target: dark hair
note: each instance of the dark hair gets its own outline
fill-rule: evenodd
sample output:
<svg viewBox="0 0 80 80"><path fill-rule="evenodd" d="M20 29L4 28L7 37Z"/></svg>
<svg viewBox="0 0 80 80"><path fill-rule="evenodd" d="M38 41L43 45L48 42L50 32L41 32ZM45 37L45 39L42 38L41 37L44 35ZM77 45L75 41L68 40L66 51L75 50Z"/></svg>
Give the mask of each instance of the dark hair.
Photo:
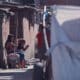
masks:
<svg viewBox="0 0 80 80"><path fill-rule="evenodd" d="M18 46L17 49L23 49L24 46L21 44L25 44L25 40L21 39L23 40L19 40L18 42Z"/></svg>
<svg viewBox="0 0 80 80"><path fill-rule="evenodd" d="M12 38L14 38L14 35L10 34L9 33L7 40L7 42L11 42Z"/></svg>
<svg viewBox="0 0 80 80"><path fill-rule="evenodd" d="M43 28L43 24L39 24L39 31L42 31L44 27Z"/></svg>
<svg viewBox="0 0 80 80"><path fill-rule="evenodd" d="M14 35L10 34L9 34L5 43L5 47L6 49L6 45L10 42L12 42L12 38L14 38ZM13 42L14 42L14 41L13 40Z"/></svg>

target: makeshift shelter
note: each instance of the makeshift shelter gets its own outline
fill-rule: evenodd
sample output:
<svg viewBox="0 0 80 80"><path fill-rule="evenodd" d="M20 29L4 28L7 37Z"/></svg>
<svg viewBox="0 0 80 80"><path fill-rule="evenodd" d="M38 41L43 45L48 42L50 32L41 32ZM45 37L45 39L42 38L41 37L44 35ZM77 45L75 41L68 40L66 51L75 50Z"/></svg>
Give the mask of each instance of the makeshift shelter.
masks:
<svg viewBox="0 0 80 80"><path fill-rule="evenodd" d="M2 54L6 52L4 52L5 48L5 42L7 38L8 34L13 34L17 37L15 38L24 38L26 40L26 44L30 45L29 46L28 50L25 52L28 54L25 54L25 58L28 59L29 57L29 59L34 57L35 54L34 49L35 44L34 46L34 44L36 35L38 31L38 25L39 27L38 19L36 19L37 12L37 8L36 8L32 6L27 6L27 3L23 4L19 4L21 3L19 0L19 2L16 0L11 0L13 1L9 0L5 0L7 1L0 1L0 21L1 19L0 24L0 31L1 29L0 34L1 32L0 37L0 45L1 43L0 52L0 63L1 69L5 58L4 56L6 55Z"/></svg>
<svg viewBox="0 0 80 80"><path fill-rule="evenodd" d="M55 5L57 6L52 6L53 12L53 14L51 20L51 46L50 51L51 55L52 69L52 75L51 80L80 80L80 14L79 16L80 12L80 7L72 6L59 6Z"/></svg>

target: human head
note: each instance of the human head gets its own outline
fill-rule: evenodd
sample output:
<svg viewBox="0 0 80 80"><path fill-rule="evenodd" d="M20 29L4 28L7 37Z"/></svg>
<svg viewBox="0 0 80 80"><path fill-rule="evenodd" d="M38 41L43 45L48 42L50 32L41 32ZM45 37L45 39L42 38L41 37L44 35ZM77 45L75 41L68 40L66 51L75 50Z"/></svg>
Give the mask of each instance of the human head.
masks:
<svg viewBox="0 0 80 80"><path fill-rule="evenodd" d="M18 46L24 46L25 44L25 40L21 39L18 41Z"/></svg>
<svg viewBox="0 0 80 80"><path fill-rule="evenodd" d="M41 32L43 29L44 28L42 23L40 23L39 26L39 31Z"/></svg>
<svg viewBox="0 0 80 80"><path fill-rule="evenodd" d="M14 42L14 35L13 34L9 34L7 40L7 41L12 42Z"/></svg>

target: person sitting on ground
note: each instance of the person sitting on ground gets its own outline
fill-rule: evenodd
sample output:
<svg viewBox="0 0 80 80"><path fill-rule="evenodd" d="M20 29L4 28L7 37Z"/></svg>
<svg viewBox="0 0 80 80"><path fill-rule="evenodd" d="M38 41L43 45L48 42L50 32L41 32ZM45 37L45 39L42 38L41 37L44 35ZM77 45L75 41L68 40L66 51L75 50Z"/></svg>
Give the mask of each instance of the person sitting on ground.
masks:
<svg viewBox="0 0 80 80"><path fill-rule="evenodd" d="M24 55L24 51L30 46L28 45L25 46L25 40L22 39L18 41L17 53L20 55L20 67L23 68L25 67L25 62Z"/></svg>
<svg viewBox="0 0 80 80"><path fill-rule="evenodd" d="M13 53L15 49L15 45L14 40L14 38L15 40L14 35L10 34L9 36L8 34L8 37L6 41L5 46L7 53L8 54Z"/></svg>
<svg viewBox="0 0 80 80"><path fill-rule="evenodd" d="M14 67L12 65L13 63L11 61L10 55L13 54L16 48L15 39L14 35L10 34L9 34L7 39L5 43L5 47L7 54L8 67L10 68Z"/></svg>

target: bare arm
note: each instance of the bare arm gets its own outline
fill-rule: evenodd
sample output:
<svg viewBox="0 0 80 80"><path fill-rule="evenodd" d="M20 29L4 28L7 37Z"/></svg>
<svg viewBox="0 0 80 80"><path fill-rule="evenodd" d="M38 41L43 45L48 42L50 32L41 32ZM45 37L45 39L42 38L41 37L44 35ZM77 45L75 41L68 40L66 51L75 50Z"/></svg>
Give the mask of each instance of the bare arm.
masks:
<svg viewBox="0 0 80 80"><path fill-rule="evenodd" d="M26 45L23 49L25 51L29 46L30 45Z"/></svg>

